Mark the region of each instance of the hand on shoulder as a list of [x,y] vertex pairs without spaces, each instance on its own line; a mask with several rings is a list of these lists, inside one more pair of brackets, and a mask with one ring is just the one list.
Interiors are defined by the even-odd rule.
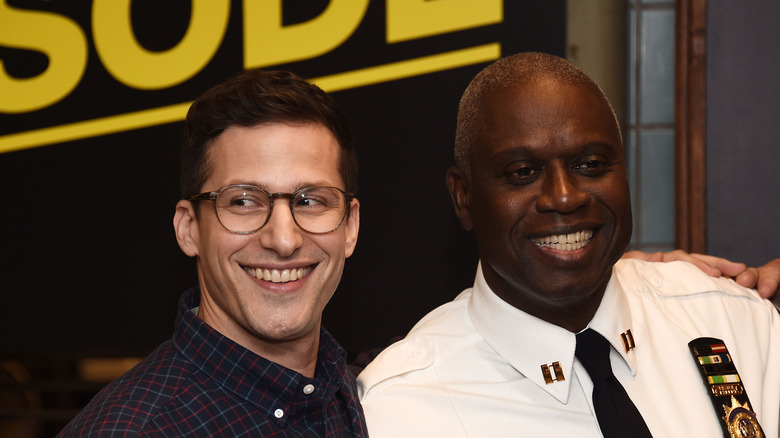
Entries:
[[780,286],[780,259],[775,259],[759,267],[748,267],[743,263],[733,262],[724,258],[704,254],[690,253],[680,250],[664,252],[647,253],[635,250],[624,254],[623,258],[634,258],[654,262],[686,261],[693,264],[707,274],[715,277],[722,276],[733,278],[739,285],[750,288],[756,288],[759,294],[765,298],[770,298],[776,295]]

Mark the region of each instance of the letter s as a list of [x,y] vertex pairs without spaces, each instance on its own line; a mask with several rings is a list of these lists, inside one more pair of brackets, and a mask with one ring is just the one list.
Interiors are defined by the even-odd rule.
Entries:
[[0,0],[0,45],[43,53],[48,58],[49,64],[45,71],[39,75],[31,78],[15,78],[7,74],[2,60],[0,60],[0,112],[11,113],[21,113],[35,111],[54,104],[64,98],[77,86],[83,75],[86,68],[88,53],[87,41],[84,33],[77,23],[68,17],[48,12],[25,10],[8,6],[4,0]]

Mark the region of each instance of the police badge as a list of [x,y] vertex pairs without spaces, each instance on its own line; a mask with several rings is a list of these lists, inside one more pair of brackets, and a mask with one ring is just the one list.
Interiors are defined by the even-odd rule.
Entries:
[[709,389],[708,393],[715,409],[722,420],[721,424],[725,438],[763,438],[764,434],[751,407],[748,397],[731,356],[723,341],[718,339],[702,337],[689,342],[689,347],[705,384]]

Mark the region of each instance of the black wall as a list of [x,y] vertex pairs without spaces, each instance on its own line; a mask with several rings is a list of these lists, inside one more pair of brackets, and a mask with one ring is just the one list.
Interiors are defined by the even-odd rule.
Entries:
[[757,265],[777,257],[780,238],[780,172],[777,167],[780,162],[780,61],[780,32],[777,27],[777,21],[780,16],[780,3],[773,0],[758,0],[749,2],[708,2],[707,71],[707,245],[709,253],[719,255]]

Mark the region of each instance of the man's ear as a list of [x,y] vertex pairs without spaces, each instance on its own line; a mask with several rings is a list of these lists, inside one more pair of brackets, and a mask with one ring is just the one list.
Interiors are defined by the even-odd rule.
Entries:
[[446,183],[452,200],[456,215],[463,229],[470,231],[473,229],[473,223],[470,211],[470,193],[468,184],[456,166],[451,166],[446,173]]
[[356,198],[351,201],[349,206],[350,212],[345,224],[346,228],[345,230],[346,234],[345,257],[347,258],[351,256],[355,249],[359,233],[360,213],[360,206],[359,202]]
[[193,203],[187,200],[181,200],[177,203],[173,221],[174,228],[177,240],[180,247],[185,254],[192,257],[198,256],[199,241],[198,224],[197,218]]

